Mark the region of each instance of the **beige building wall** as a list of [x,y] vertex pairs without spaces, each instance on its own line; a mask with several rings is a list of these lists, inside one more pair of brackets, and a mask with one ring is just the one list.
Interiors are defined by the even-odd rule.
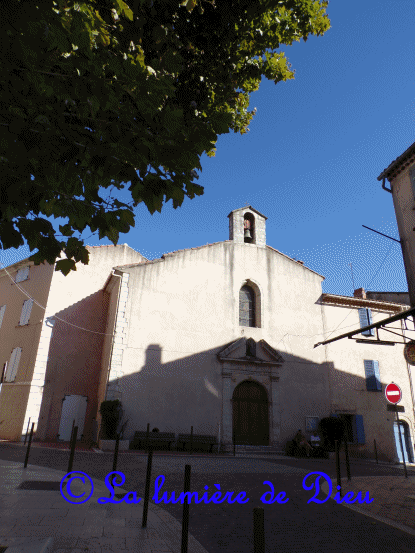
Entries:
[[[54,268],[48,264],[36,266],[31,262],[24,260],[0,271],[0,306],[6,306],[0,332],[0,371],[7,361],[9,365],[12,352],[18,346],[22,350],[17,372],[13,382],[5,382],[1,383],[0,400],[0,438],[18,440],[23,432],[29,394],[34,403],[38,402],[43,383],[39,377],[36,365],[38,358],[38,347],[43,325],[44,310],[33,302],[29,323],[23,326],[19,326],[23,304],[29,296],[37,300],[40,305],[47,305],[49,290]],[[14,283],[18,270],[29,266],[28,278],[18,283]],[[32,417],[31,421],[36,422]]]
[[[126,337],[117,342],[123,345],[122,377],[116,378],[110,373],[109,382],[117,380],[123,404],[130,419],[130,439],[135,430],[145,429],[148,422],[162,431],[189,432],[192,425],[195,433],[218,434],[220,425],[223,441],[229,444],[232,438],[231,405],[232,395],[237,384],[248,377],[245,367],[237,367],[229,378],[223,378],[224,369],[216,354],[241,337],[263,340],[282,354],[284,361],[275,380],[265,369],[252,369],[251,377],[265,386],[269,399],[270,429],[275,446],[302,426],[309,411],[320,417],[328,411],[325,401],[328,391],[327,367],[321,365],[325,352],[314,349],[312,335],[323,332],[321,308],[318,304],[323,277],[269,247],[228,241],[165,255],[162,259],[132,267],[118,268],[129,276],[125,310]],[[260,328],[240,327],[239,322],[239,290],[248,281],[257,291]],[[310,390],[318,399],[305,409],[305,398],[310,396]],[[290,396],[296,401],[283,401]]]
[[[400,237],[403,257],[408,285],[410,301],[411,306],[415,307],[415,232],[414,234],[415,221],[415,142],[402,154],[389,165],[378,177],[378,181],[382,181],[382,188],[392,194],[398,229]],[[390,184],[390,189],[385,185],[387,179]],[[413,181],[411,184],[411,172]]]
[[409,293],[412,300],[412,305],[415,306],[415,233],[413,230],[415,226],[415,204],[414,193],[412,190],[409,173],[412,165],[403,171],[392,180],[393,200],[394,206],[400,238],[402,242],[402,249],[408,284]]
[[[3,283],[4,277],[0,279],[0,290],[4,290],[5,302],[10,303],[11,309],[7,308],[1,331],[7,329],[2,337],[0,355],[7,359],[14,347],[22,347],[22,355],[15,384],[3,384],[0,399],[0,413],[5,421],[0,427],[0,438],[19,439],[26,430],[28,421],[35,422],[36,439],[57,439],[64,395],[88,396],[88,405],[85,421],[84,436],[88,436],[91,430],[91,421],[97,410],[97,391],[101,368],[102,348],[108,307],[103,288],[114,264],[144,261],[144,257],[126,245],[118,246],[88,247],[90,255],[89,265],[77,264],[77,272],[72,272],[66,277],[48,264],[30,268],[29,280],[19,284],[25,286],[35,300],[47,310],[34,305],[28,327],[14,328],[12,320],[19,320],[21,308],[16,291],[9,292]],[[12,416],[11,402],[17,399],[18,406],[14,407],[19,416]],[[15,272],[20,264],[11,266]],[[3,393],[8,388],[13,388],[10,392]]]
[[[398,459],[396,449],[394,431],[395,414],[387,409],[388,403],[384,394],[386,385],[393,382],[399,385],[403,392],[403,398],[399,405],[403,405],[406,412],[398,414],[400,418],[408,423],[410,429],[412,444],[415,443],[413,432],[414,424],[414,416],[410,369],[405,360],[403,353],[404,344],[386,345],[377,345],[368,343],[359,343],[352,339],[345,338],[323,346],[330,365],[330,380],[331,414],[359,414],[363,416],[365,444],[349,445],[350,453],[355,456],[373,458],[374,454],[374,439],[376,441],[379,458],[383,460],[394,461]],[[326,302],[332,303],[323,305],[324,324],[327,329],[338,329],[333,335],[338,335],[360,327],[358,308],[371,308],[373,324],[405,310],[408,306],[361,299],[338,297],[325,294]],[[364,360],[378,360],[382,391],[367,390],[364,364]],[[402,338],[384,330],[379,329],[379,339],[388,342],[403,342]],[[366,341],[376,339],[376,335],[372,337],[366,337],[360,334],[354,337]],[[396,327],[401,323],[396,323],[392,326]]]

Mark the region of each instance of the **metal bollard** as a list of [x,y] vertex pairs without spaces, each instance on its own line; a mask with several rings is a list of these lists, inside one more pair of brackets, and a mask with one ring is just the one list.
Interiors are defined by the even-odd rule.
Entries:
[[190,447],[190,453],[193,454],[193,426],[191,426],[191,430]]
[[115,472],[117,467],[117,463],[119,444],[120,436],[118,433],[116,439],[114,455],[112,472]]
[[[184,496],[183,506],[182,529],[181,553],[188,553],[188,537],[189,515],[189,497]],[[185,465],[184,489],[184,493],[190,492],[190,487],[191,465]]]
[[28,468],[27,467],[29,456],[30,448],[33,434],[34,428],[35,423],[32,423],[31,431],[30,432],[28,445],[24,463],[24,468]]
[[254,536],[254,553],[265,553],[265,544],[264,521],[264,508],[254,508],[253,511]]
[[75,424],[75,418],[73,421],[72,428],[71,432],[70,443],[72,443],[73,435]]
[[29,416],[28,426],[27,424],[27,429],[24,442],[24,445],[26,445],[26,442],[29,431],[29,427],[31,418]]
[[78,427],[76,426],[75,425],[72,438],[70,456],[69,460],[67,473],[73,472],[72,471],[73,463],[75,451],[77,436]]
[[151,476],[152,460],[153,452],[150,447],[148,453],[147,468],[146,479],[145,492],[143,512],[142,528],[146,528],[147,524],[148,506],[149,502],[150,486]]
[[146,446],[145,451],[149,451],[149,437],[150,427],[150,423],[148,423],[147,426],[146,442]]
[[345,439],[344,442],[345,448],[345,452],[346,468],[348,481],[351,481],[350,466],[348,450],[347,439]]
[[374,446],[375,454],[376,462],[378,465],[378,459],[377,450],[376,441],[374,438]]
[[335,440],[335,449],[336,463],[337,483],[338,488],[339,486],[340,498],[342,494],[341,483],[340,465],[339,450],[339,444],[338,440]]

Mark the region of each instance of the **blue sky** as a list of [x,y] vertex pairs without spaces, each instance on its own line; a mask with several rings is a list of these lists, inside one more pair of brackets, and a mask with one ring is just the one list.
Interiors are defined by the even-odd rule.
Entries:
[[[350,262],[353,266],[355,286],[371,290],[407,291],[407,283],[399,244],[363,228],[362,224],[399,239],[391,195],[383,191],[377,177],[385,167],[415,141],[414,54],[413,32],[415,15],[413,0],[331,1],[327,9],[333,27],[322,37],[313,37],[289,47],[282,47],[296,73],[294,80],[276,85],[264,79],[258,91],[251,95],[250,109],[258,108],[248,133],[243,136],[232,133],[219,137],[215,158],[202,157],[202,172],[197,182],[206,188],[203,196],[185,200],[181,208],[174,210],[170,201],[161,212],[150,215],[143,204],[136,208],[136,227],[126,235],[120,235],[119,244],[126,243],[151,260],[164,253],[228,239],[228,213],[248,203],[267,217],[267,244],[289,256],[304,261],[305,265],[325,276],[323,292],[351,296],[353,289]],[[0,251],[0,264],[7,266],[31,255],[28,247]],[[111,243],[85,232],[82,236],[88,245],[103,245]],[[51,220],[56,229],[61,221]]]

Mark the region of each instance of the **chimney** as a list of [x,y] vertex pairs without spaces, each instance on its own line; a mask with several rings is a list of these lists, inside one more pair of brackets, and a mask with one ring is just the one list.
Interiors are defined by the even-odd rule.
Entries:
[[356,290],[354,290],[354,297],[357,298],[363,299],[367,299],[366,297],[366,293],[364,288],[360,288]]

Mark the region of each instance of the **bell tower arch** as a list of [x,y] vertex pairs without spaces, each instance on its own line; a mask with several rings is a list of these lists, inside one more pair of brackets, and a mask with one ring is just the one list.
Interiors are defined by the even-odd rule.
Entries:
[[262,247],[266,247],[266,222],[267,218],[262,214],[250,206],[234,210],[228,215],[229,221],[229,239],[237,243],[244,244],[253,244]]

